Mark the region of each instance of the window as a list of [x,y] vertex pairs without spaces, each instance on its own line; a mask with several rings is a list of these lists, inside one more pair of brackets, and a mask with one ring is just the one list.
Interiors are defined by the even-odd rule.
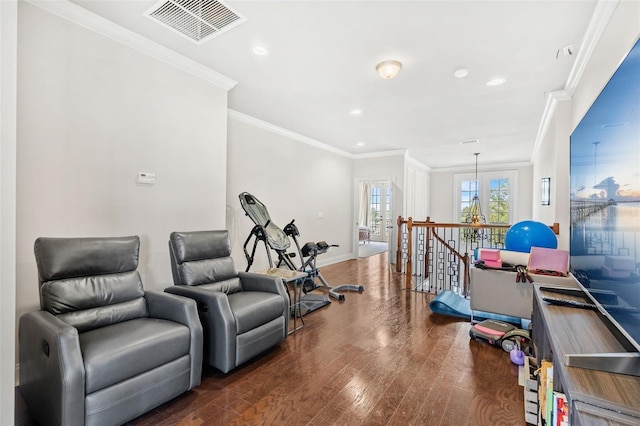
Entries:
[[381,204],[381,187],[377,186],[372,186],[370,194],[370,205],[369,224],[370,232],[373,234],[380,234],[380,230]]
[[502,178],[500,179],[491,179],[489,182],[489,204],[488,223],[495,224],[510,224],[509,203],[509,178]]
[[391,221],[392,217],[391,212],[391,187],[389,186],[385,186],[386,191],[386,213],[385,217],[386,219],[384,234],[386,238],[384,239],[386,240],[388,239],[391,227]]
[[460,196],[461,198],[459,206],[460,206],[460,222],[464,222],[465,217],[467,216],[473,199],[477,192],[477,183],[474,178],[474,180],[465,180],[461,181],[460,190]]
[[487,224],[511,224],[515,215],[515,189],[517,185],[517,171],[502,172],[501,171],[479,173],[477,182],[473,173],[461,174],[454,175],[454,186],[455,190],[454,199],[455,206],[458,216],[455,221],[460,223],[464,222],[465,217],[469,210],[473,197],[477,194],[480,200],[482,213]]

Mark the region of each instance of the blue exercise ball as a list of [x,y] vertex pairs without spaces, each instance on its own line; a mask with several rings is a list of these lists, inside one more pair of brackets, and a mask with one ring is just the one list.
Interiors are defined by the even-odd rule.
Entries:
[[557,248],[557,239],[551,228],[543,223],[534,221],[521,221],[511,226],[507,231],[505,235],[505,250],[529,253],[532,247]]

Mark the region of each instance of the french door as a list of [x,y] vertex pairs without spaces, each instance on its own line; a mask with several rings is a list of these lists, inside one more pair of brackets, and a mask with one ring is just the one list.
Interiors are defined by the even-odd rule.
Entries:
[[368,225],[370,229],[370,239],[374,241],[382,241],[387,242],[389,239],[389,233],[391,229],[391,189],[388,182],[373,182],[370,187],[369,212],[369,221]]

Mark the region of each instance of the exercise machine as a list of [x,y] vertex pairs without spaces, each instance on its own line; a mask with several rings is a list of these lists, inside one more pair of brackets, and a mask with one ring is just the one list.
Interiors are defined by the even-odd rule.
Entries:
[[[365,290],[363,286],[347,284],[336,286],[330,286],[324,278],[317,267],[316,263],[318,255],[326,253],[330,247],[337,247],[337,245],[331,245],[323,241],[315,242],[308,242],[301,246],[298,240],[300,234],[294,219],[285,226],[284,231],[272,222],[266,206],[255,197],[247,192],[239,194],[240,203],[246,214],[255,224],[245,242],[243,247],[247,263],[246,271],[249,271],[254,261],[257,247],[261,241],[265,246],[270,268],[273,268],[274,263],[271,253],[272,249],[277,255],[276,268],[286,267],[291,270],[297,270],[307,274],[302,287],[305,294],[301,299],[304,310],[311,311],[315,304],[319,303],[323,306],[330,302],[324,295],[319,300],[318,295],[307,294],[316,289],[326,290],[331,297],[341,301],[345,300],[345,296],[339,292],[345,290],[361,292]],[[298,252],[288,252],[291,246],[292,239]],[[250,254],[247,248],[250,244],[253,239],[253,245]],[[293,261],[297,256],[299,260],[299,265]]]
[[337,245],[329,245],[324,241],[320,241],[316,243],[308,242],[301,247],[298,240],[300,235],[299,231],[293,220],[285,226],[284,233],[291,238],[294,242],[301,260],[301,266],[299,270],[307,273],[308,277],[303,287],[303,291],[307,292],[318,288],[327,290],[330,296],[338,300],[345,300],[345,296],[339,292],[344,290],[360,292],[364,291],[364,287],[360,285],[345,284],[337,286],[330,286],[321,274],[316,265],[318,255],[326,253],[330,247],[337,247]]
[[[278,268],[284,263],[290,270],[298,270],[289,257],[294,257],[294,253],[286,253],[290,246],[290,239],[280,228],[271,221],[267,208],[259,200],[248,193],[244,192],[239,195],[241,205],[246,215],[250,217],[255,224],[244,244],[243,248],[247,262],[247,267],[245,271],[248,272],[253,264],[258,243],[262,241],[265,245],[270,269],[273,268],[273,261],[271,255],[270,248],[278,254]],[[247,247],[252,238],[254,239],[251,255],[247,250]]]

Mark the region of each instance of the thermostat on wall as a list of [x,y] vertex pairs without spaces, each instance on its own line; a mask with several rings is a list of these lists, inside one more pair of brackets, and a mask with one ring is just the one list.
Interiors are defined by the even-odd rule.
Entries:
[[137,176],[137,183],[141,184],[154,185],[156,182],[156,174],[154,173],[143,172],[139,172]]

